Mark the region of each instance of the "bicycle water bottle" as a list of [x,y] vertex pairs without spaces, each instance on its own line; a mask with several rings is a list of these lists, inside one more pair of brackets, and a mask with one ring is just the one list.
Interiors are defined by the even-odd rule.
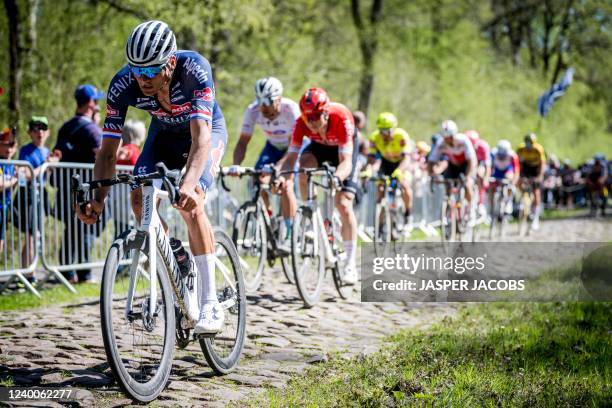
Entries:
[[170,239],[170,245],[173,253],[178,264],[181,275],[184,279],[189,274],[191,267],[191,261],[190,256],[183,246],[181,241],[172,237]]

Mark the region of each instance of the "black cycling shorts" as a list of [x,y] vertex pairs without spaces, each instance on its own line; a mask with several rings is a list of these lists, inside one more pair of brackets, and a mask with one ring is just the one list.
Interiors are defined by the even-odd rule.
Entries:
[[[326,162],[335,167],[339,165],[339,150],[338,146],[331,146],[313,142],[311,142],[304,150],[301,154],[311,153],[316,158],[319,165]],[[359,151],[355,146],[352,157],[352,167],[350,175],[343,181],[341,191],[349,192],[356,196],[361,195],[361,188],[358,182],[358,170],[356,164]]]

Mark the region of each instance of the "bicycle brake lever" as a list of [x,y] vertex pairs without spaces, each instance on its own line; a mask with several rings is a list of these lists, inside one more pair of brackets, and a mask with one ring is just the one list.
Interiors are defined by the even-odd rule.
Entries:
[[77,174],[72,176],[71,181],[71,190],[73,194],[73,200],[79,207],[82,213],[85,213],[86,205],[87,205],[86,201],[86,196],[89,191],[89,184],[81,182],[80,175]]

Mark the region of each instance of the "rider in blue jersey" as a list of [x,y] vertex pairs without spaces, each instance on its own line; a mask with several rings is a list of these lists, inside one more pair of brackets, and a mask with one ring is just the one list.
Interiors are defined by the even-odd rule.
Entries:
[[[198,276],[193,291],[187,294],[186,301],[190,316],[198,321],[193,333],[216,333],[221,329],[225,314],[217,299],[215,285],[214,236],[204,208],[205,192],[212,184],[224,153],[227,141],[225,120],[215,98],[215,91],[210,63],[194,51],[177,51],[175,36],[168,26],[160,21],[148,21],[137,26],[131,33],[126,45],[127,64],[113,78],[108,89],[106,115],[103,132],[103,141],[94,166],[94,179],[114,177],[117,154],[120,145],[122,129],[129,105],[147,111],[152,117],[146,141],[135,166],[135,173],[142,174],[155,171],[154,164],[161,161],[170,169],[186,168],[180,189],[180,198],[176,206],[188,226],[190,246],[197,266]],[[95,223],[104,208],[108,188],[97,189],[83,213],[77,208],[78,217],[88,224]],[[138,189],[132,192],[132,207],[137,218],[141,217],[142,191]],[[198,286],[203,294],[198,303]]]

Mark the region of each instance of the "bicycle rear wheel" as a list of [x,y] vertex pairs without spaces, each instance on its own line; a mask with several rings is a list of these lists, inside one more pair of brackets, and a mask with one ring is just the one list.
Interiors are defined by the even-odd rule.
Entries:
[[244,271],[244,284],[248,292],[255,292],[261,285],[268,248],[267,241],[267,235],[264,218],[260,211],[257,211],[257,205],[250,203],[245,203],[239,210],[234,221],[232,236],[232,240],[238,252],[239,258]]
[[315,223],[314,215],[311,209],[307,206],[303,206],[298,209],[294,218],[292,237],[291,254],[293,271],[296,284],[300,296],[304,303],[305,307],[312,307],[317,303],[321,295],[323,279],[325,274],[325,264],[322,247]]
[[334,211],[333,222],[334,252],[336,260],[331,268],[334,285],[339,295],[343,299],[348,299],[354,292],[355,284],[347,285],[343,279],[343,271],[347,261],[346,256],[346,252],[342,243],[341,228],[342,226],[339,215],[336,210]]
[[233,370],[239,361],[243,349],[246,332],[246,290],[237,251],[227,234],[221,230],[215,229],[215,277],[217,297],[225,312],[225,320],[222,330],[213,337],[203,337],[199,339],[200,345],[207,362],[216,374],[221,375],[226,374]]
[[[162,392],[168,381],[171,369],[175,342],[175,313],[173,295],[167,271],[167,265],[157,245],[157,304],[152,315],[149,311],[150,293],[150,275],[147,269],[149,264],[147,256],[150,243],[147,235],[131,230],[123,233],[115,241],[109,251],[104,265],[100,301],[101,322],[103,342],[110,367],[121,388],[131,397],[139,401],[146,402],[153,400]],[[135,273],[132,313],[126,316],[126,305],[130,274],[127,268],[119,268],[119,262],[138,255],[140,261]]]

